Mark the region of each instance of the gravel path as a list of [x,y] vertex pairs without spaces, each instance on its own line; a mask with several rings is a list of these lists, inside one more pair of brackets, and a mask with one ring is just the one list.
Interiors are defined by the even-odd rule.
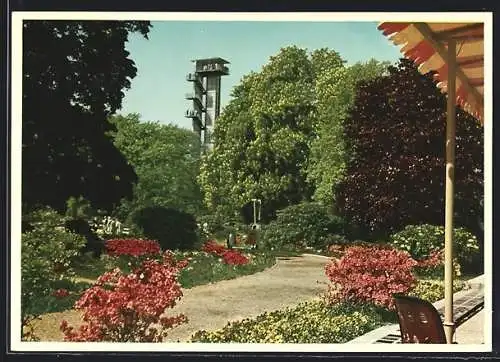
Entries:
[[[327,279],[324,272],[324,267],[329,259],[324,257],[305,255],[300,257],[280,258],[274,266],[262,272],[250,275],[184,290],[184,296],[172,311],[171,315],[181,313],[185,314],[189,318],[189,323],[173,328],[169,334],[168,342],[187,341],[194,332],[201,329],[210,330],[222,328],[230,321],[256,316],[266,311],[272,311],[320,296],[326,289]],[[38,335],[45,341],[53,341],[62,340],[62,335],[58,328],[61,320],[66,319],[70,325],[79,325],[80,313],[73,310],[63,312],[44,315],[41,321],[36,322],[35,327]]]
[[318,296],[326,290],[327,279],[324,272],[324,266],[328,262],[327,258],[313,256],[292,257],[288,260],[279,258],[275,266],[265,271],[231,280],[222,281],[214,284],[195,287],[185,291],[183,299],[175,308],[176,312],[185,314],[189,318],[189,323],[177,327],[170,332],[168,337],[168,341],[185,341],[195,332],[201,329],[210,330],[222,328],[230,321],[256,316],[266,311],[270,311],[297,304],[302,301],[311,299]]

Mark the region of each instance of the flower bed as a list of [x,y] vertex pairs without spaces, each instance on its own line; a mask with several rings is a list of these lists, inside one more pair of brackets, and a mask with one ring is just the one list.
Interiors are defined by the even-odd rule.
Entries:
[[321,301],[309,301],[301,303],[295,307],[291,307],[276,311],[263,313],[255,318],[242,320],[227,324],[224,328],[211,332],[203,330],[196,332],[191,338],[191,342],[216,343],[226,343],[230,342],[239,343],[344,343],[385,323],[381,315],[377,313],[377,308],[370,306],[355,306],[347,304],[340,304],[331,308]]
[[181,271],[179,280],[183,288],[189,288],[200,285],[217,282],[223,280],[233,279],[245,275],[249,275],[263,270],[275,264],[276,260],[274,256],[263,253],[254,253],[245,255],[241,253],[229,250],[224,252],[222,256],[210,253],[202,252],[175,252],[177,258],[185,259],[189,260],[189,266]]

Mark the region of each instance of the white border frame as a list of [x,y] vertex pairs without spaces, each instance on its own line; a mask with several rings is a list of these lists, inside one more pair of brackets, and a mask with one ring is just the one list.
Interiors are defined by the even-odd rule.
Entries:
[[[492,123],[493,119],[492,78],[493,53],[492,30],[492,12],[402,13],[374,12],[367,13],[355,12],[260,13],[172,12],[168,13],[152,12],[13,12],[11,18],[11,42],[12,46],[11,69],[12,89],[11,160],[11,264],[12,268],[10,292],[12,296],[11,303],[11,351],[64,352],[269,352],[487,352],[492,351],[492,177]],[[484,345],[395,345],[311,344],[213,344],[191,343],[101,343],[51,342],[21,342],[20,308],[21,282],[20,270],[21,250],[21,166],[22,105],[22,20],[139,20],[162,21],[280,21],[287,22],[298,21],[302,22],[389,21],[408,21],[443,22],[443,19],[451,19],[455,22],[484,22],[484,133],[484,184],[485,194],[484,211],[485,253],[484,270],[485,298]]]

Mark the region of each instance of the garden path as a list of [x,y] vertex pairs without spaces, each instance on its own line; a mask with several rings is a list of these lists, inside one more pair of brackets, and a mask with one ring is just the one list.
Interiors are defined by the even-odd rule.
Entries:
[[[274,266],[264,271],[230,280],[226,280],[211,284],[203,285],[184,290],[184,295],[181,301],[170,311],[169,315],[183,313],[188,317],[189,323],[174,328],[169,334],[167,342],[187,341],[194,332],[201,329],[210,330],[222,328],[230,321],[256,316],[266,311],[281,309],[319,296],[326,290],[327,280],[324,271],[324,267],[329,259],[325,257],[310,255],[304,255],[299,257],[279,258]],[[66,319],[71,326],[79,326],[81,315],[77,310],[68,311],[43,315],[41,320],[34,323],[35,333],[44,341],[62,341],[62,334],[58,328],[62,319]]]
[[308,255],[299,257],[278,258],[277,264],[265,271],[231,280],[227,280],[208,285],[204,285],[185,290],[184,296],[180,303],[174,308],[176,312],[185,314],[189,320],[187,324],[176,327],[169,333],[168,341],[187,341],[193,333],[200,329],[211,330],[222,328],[229,322],[249,317],[254,317],[265,312],[284,308],[319,296],[326,291],[327,283],[324,267],[329,259],[324,257]]

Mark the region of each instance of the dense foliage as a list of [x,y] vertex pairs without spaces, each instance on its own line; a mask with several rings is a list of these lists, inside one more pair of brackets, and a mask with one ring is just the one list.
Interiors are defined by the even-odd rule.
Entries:
[[177,280],[179,271],[186,266],[186,262],[175,262],[171,253],[164,253],[162,262],[155,260],[147,260],[129,274],[123,274],[119,269],[103,274],[92,287],[85,291],[74,307],[83,311],[83,319],[85,323],[76,331],[65,321],[61,321],[61,328],[67,341],[90,342],[94,341],[117,342],[161,342],[170,328],[187,321],[185,315],[180,315],[172,317],[164,315],[166,308],[173,308],[183,295],[180,285]]
[[328,237],[330,233],[343,234],[343,221],[338,217],[329,215],[327,207],[319,203],[313,202],[306,202],[290,206],[278,211],[276,220],[271,222],[263,228],[262,242],[263,246],[270,248],[293,247],[312,247],[321,248],[325,246],[329,239]]
[[[234,210],[240,210],[250,204],[252,198],[260,198],[262,202],[262,217],[265,222],[273,217],[275,210],[309,198],[312,193],[312,188],[306,181],[306,170],[310,144],[315,135],[314,124],[315,100],[314,89],[315,75],[312,58],[308,56],[306,50],[293,46],[281,49],[259,72],[251,73],[243,78],[233,91],[233,97],[216,123],[214,133],[214,150],[203,159],[200,178],[207,206],[213,210],[223,207]],[[339,57],[333,51],[331,56]]]
[[[381,234],[385,235],[401,229],[406,225],[426,223],[440,225],[444,218],[445,130],[446,98],[436,87],[431,75],[421,75],[410,60],[401,60],[397,67],[389,67],[389,75],[376,78],[359,85],[354,104],[345,123],[345,139],[351,155],[347,163],[346,176],[337,189],[337,200],[348,222],[357,224],[373,235]],[[455,221],[457,225],[466,227],[470,230],[478,230],[477,220],[482,211],[480,204],[483,193],[483,131],[478,121],[458,107],[457,111],[455,183]]]
[[407,252],[381,246],[365,247],[356,246],[348,249],[340,259],[333,259],[325,268],[326,274],[331,283],[329,290],[329,298],[330,302],[372,303],[381,307],[394,308],[393,293],[400,293],[405,294],[415,286],[416,280],[412,270],[417,263],[413,260]]
[[[390,238],[391,245],[399,249],[409,252],[414,259],[421,259],[430,256],[432,252],[440,251],[444,249],[444,226],[425,225],[408,225],[402,230],[392,235]],[[457,259],[460,265],[464,265],[472,263],[478,257],[479,251],[479,244],[477,239],[474,235],[463,228],[455,228],[453,232],[453,245],[454,255]]]
[[379,62],[373,59],[365,63],[357,63],[351,66],[344,66],[339,56],[333,52],[322,49],[312,54],[312,60],[315,71],[316,117],[317,124],[316,129],[317,136],[311,143],[310,159],[307,169],[307,180],[314,188],[313,199],[329,206],[335,206],[335,191],[337,186],[343,178],[345,171],[345,165],[348,152],[343,135],[344,123],[354,99],[357,83],[363,80],[369,80],[382,75],[388,66],[387,62]]
[[200,142],[196,134],[191,131],[172,125],[167,125],[156,122],[142,122],[137,114],[130,114],[126,116],[115,116],[110,119],[111,123],[116,126],[117,130],[114,134],[114,144],[133,167],[138,177],[138,182],[134,188],[133,199],[123,201],[117,213],[124,219],[138,209],[150,206],[160,206],[173,208],[196,215],[201,210],[202,198],[200,189],[196,179],[199,173],[200,153]]
[[194,216],[188,213],[179,210],[158,206],[153,207],[146,207],[135,212],[132,217],[133,221],[147,238],[158,241],[163,250],[176,250],[174,249],[186,250],[193,249],[199,241],[198,227]]
[[138,73],[124,46],[130,33],[139,33],[147,38],[150,22],[134,21],[109,21],[29,20],[23,22],[23,110],[23,153],[22,192],[23,202],[30,207],[38,204],[49,205],[60,211],[64,210],[64,203],[71,196],[83,195],[97,208],[110,210],[123,197],[132,197],[132,186],[136,179],[136,174],[123,156],[114,146],[111,138],[106,133],[114,128],[106,119],[122,106],[123,90],[130,88],[131,80]]

